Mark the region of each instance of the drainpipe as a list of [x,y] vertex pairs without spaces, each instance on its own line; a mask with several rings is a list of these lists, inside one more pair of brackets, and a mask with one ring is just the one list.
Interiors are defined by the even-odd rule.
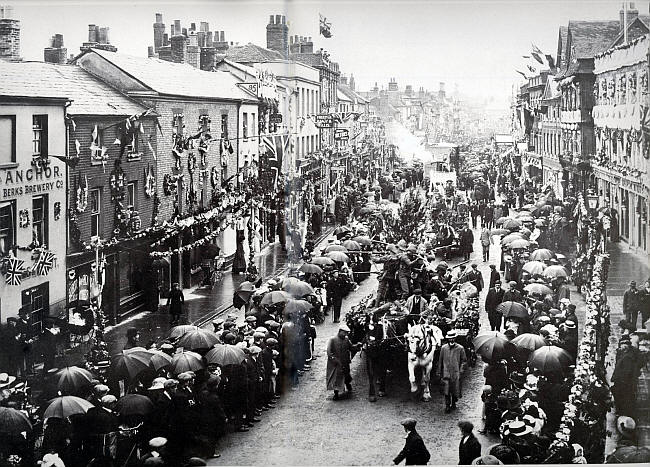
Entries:
[[[70,245],[69,236],[69,222],[68,218],[69,200],[69,195],[70,191],[69,184],[69,166],[67,162],[69,158],[69,142],[70,138],[69,131],[69,125],[67,119],[67,109],[72,104],[72,100],[68,100],[64,107],[65,142],[65,150],[64,154],[66,159],[65,166],[65,228],[66,250],[65,252],[66,256],[66,270],[67,268],[68,245]],[[66,292],[66,310],[69,303],[69,296]],[[66,272],[66,278],[67,276],[67,270]]]

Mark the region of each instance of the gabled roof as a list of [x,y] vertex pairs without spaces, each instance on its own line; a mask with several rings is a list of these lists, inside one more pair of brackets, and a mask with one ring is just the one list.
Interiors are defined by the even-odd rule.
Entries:
[[347,102],[354,103],[354,100],[346,95],[340,87],[340,85],[337,89],[337,99],[340,103],[342,101]]
[[569,44],[571,47],[567,58],[571,60],[576,59],[591,59],[597,54],[607,49],[618,35],[620,31],[620,23],[617,19],[616,21],[570,21],[568,26]]
[[546,82],[544,91],[542,97],[542,101],[548,101],[556,99],[561,97],[561,92],[558,87],[558,83],[553,76],[549,76]]
[[264,48],[253,43],[249,43],[242,46],[234,46],[229,48],[226,52],[226,58],[231,61],[241,63],[261,63],[283,59],[282,54],[276,51]]
[[344,94],[348,100],[356,103],[365,104],[369,102],[369,100],[365,98],[358,93],[351,89],[349,85],[344,84],[340,84],[336,87],[338,87],[338,91]]
[[[637,17],[627,25],[628,35],[628,41],[632,41],[637,38],[643,35],[647,34],[650,29],[650,16],[640,15]],[[619,33],[609,46],[608,48],[618,45],[623,41],[624,37],[624,32],[622,29]]]
[[199,97],[217,100],[223,99],[242,100],[251,100],[251,96],[236,85],[238,81],[229,73],[223,72],[210,72],[197,69],[188,64],[175,63],[153,58],[138,57],[125,54],[97,49],[91,49],[77,58],[81,64],[88,54],[96,54],[119,69],[124,73],[139,82],[151,91],[164,95],[195,98]]
[[128,116],[143,112],[146,108],[94,77],[83,69],[74,65],[62,65],[39,62],[0,62],[0,96],[21,97],[66,98],[72,101],[67,113],[74,115],[89,115]]

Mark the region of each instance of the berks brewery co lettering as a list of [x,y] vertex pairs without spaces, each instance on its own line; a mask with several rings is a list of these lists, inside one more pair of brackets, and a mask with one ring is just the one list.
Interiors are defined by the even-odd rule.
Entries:
[[0,191],[2,198],[6,198],[25,195],[29,195],[43,193],[51,191],[55,189],[62,189],[64,186],[60,167],[54,167],[38,168],[6,170],[0,177],[0,184],[4,185]]

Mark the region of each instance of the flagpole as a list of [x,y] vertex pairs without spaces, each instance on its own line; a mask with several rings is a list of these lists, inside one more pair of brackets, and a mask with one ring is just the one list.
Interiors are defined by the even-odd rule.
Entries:
[[628,44],[627,15],[627,2],[623,2],[623,22],[624,40],[624,44]]

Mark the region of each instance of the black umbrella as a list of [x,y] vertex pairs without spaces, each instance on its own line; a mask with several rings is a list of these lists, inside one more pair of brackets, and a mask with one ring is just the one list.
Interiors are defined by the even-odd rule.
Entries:
[[497,306],[496,311],[500,313],[505,317],[514,317],[527,319],[529,318],[527,310],[525,306],[520,303],[512,301],[506,301],[501,303]]

